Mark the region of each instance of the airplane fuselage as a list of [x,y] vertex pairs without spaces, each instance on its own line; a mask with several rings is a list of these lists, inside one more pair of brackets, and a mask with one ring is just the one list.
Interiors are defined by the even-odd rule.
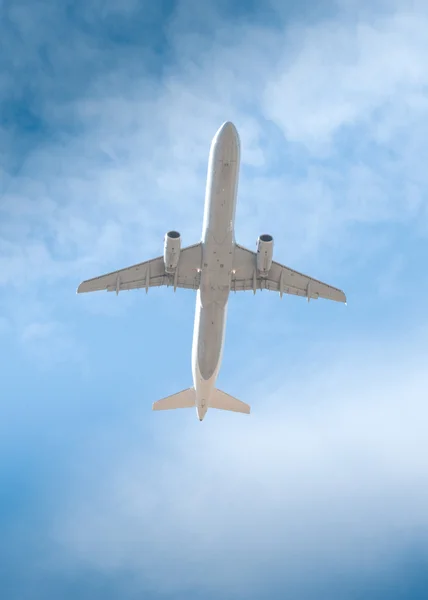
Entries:
[[225,332],[228,299],[230,290],[235,242],[234,226],[240,161],[240,143],[237,131],[232,123],[226,122],[220,129],[211,143],[208,168],[202,236],[202,258],[200,288],[197,292],[192,353],[192,368],[193,382],[196,393],[196,408],[198,417],[201,421],[207,412],[210,397],[213,391],[221,364]]
[[106,290],[110,292],[145,288],[147,294],[150,287],[173,286],[174,291],[179,288],[196,290],[196,303],[192,355],[193,386],[153,402],[153,410],[161,411],[196,407],[197,416],[201,422],[209,408],[250,415],[250,405],[218,389],[216,383],[222,360],[228,301],[230,291],[245,291],[268,290],[278,293],[280,298],[285,294],[307,298],[308,302],[312,299],[323,298],[346,303],[346,296],[343,291],[292,269],[273,259],[273,237],[267,233],[258,236],[256,252],[235,243],[234,227],[240,163],[240,143],[237,130],[231,122],[226,122],[219,128],[212,141],[209,156],[202,235],[200,242],[181,249],[181,237],[178,231],[168,231],[164,236],[164,255],[140,263],[83,281],[78,288],[78,293]]

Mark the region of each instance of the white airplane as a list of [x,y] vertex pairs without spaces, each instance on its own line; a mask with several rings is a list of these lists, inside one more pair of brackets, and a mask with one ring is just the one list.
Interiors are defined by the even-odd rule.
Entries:
[[195,407],[199,421],[203,420],[208,408],[213,408],[249,414],[249,405],[219,390],[215,386],[222,359],[229,292],[267,290],[277,291],[282,299],[283,293],[314,299],[323,298],[346,303],[345,294],[340,290],[295,271],[273,260],[273,237],[268,234],[259,235],[256,253],[235,243],[234,227],[240,160],[240,143],[238,133],[232,122],[225,122],[216,133],[211,144],[206,187],[204,216],[201,242],[181,249],[181,237],[178,231],[170,231],[165,235],[163,256],[126,268],[82,282],[78,288],[78,293],[106,290],[117,294],[122,290],[145,288],[146,293],[150,287],[169,286],[196,290],[196,306],[192,352],[192,364],[193,386],[153,403],[153,411]]

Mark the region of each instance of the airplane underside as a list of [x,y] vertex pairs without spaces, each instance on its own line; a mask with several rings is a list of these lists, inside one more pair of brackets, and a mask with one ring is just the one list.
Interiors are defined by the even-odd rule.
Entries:
[[173,229],[164,236],[164,255],[141,263],[84,281],[79,286],[77,292],[82,293],[104,290],[118,294],[124,290],[146,289],[163,286],[196,290],[196,302],[192,357],[193,386],[153,403],[153,411],[196,407],[198,417],[201,421],[209,408],[248,414],[251,406],[217,389],[215,384],[221,364],[225,335],[227,301],[230,292],[268,290],[278,293],[280,298],[285,294],[314,300],[322,298],[346,304],[346,297],[343,291],[294,270],[273,260],[274,239],[270,234],[261,234],[258,238],[255,252],[235,243],[234,228],[240,160],[240,142],[238,132],[232,123],[226,122],[219,128],[212,141],[209,156],[202,235],[199,243],[181,248],[181,234]]

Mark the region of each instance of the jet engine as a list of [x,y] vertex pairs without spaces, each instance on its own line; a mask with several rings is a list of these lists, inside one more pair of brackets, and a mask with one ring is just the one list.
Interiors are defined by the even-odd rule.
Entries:
[[273,250],[273,237],[268,234],[263,234],[259,236],[257,243],[257,269],[259,277],[267,277],[272,264]]
[[175,231],[170,231],[166,233],[164,240],[164,259],[165,269],[166,273],[174,273],[174,272],[178,265],[180,255],[181,247],[181,237],[179,232]]

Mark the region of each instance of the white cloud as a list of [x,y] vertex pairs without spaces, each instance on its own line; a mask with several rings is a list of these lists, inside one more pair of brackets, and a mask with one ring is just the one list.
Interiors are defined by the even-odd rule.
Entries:
[[[166,31],[175,59],[158,78],[142,66],[146,57],[119,50],[106,73],[98,73],[81,95],[70,101],[39,74],[45,94],[41,111],[57,129],[68,132],[60,139],[47,140],[31,152],[21,170],[7,186],[0,208],[0,265],[4,289],[22,297],[23,315],[14,322],[27,327],[28,286],[32,286],[32,299],[46,307],[46,314],[36,316],[42,320],[59,320],[59,308],[64,306],[64,295],[58,296],[57,289],[70,290],[70,303],[81,279],[161,254],[163,233],[172,227],[182,232],[184,245],[200,237],[209,142],[218,125],[227,118],[235,120],[241,133],[243,153],[237,215],[237,236],[241,243],[251,246],[261,231],[274,234],[278,258],[297,268],[336,283],[336,273],[351,272],[362,263],[373,264],[380,282],[389,265],[374,263],[379,247],[389,247],[392,261],[396,253],[387,226],[392,223],[408,224],[421,235],[426,235],[426,109],[426,46],[422,31],[426,16],[422,11],[419,18],[400,5],[382,16],[367,9],[356,21],[343,9],[334,20],[324,19],[305,26],[286,20],[275,28],[223,22],[217,14],[218,26],[215,36],[195,37],[178,14]],[[62,60],[69,70],[70,55],[77,64],[97,63],[100,50],[90,45],[81,32],[66,39],[58,55],[50,54],[57,83]],[[391,286],[398,281],[389,270]],[[21,27],[33,27],[26,18]],[[112,55],[112,48],[104,48],[107,57]],[[8,311],[7,292],[3,297]]]
[[[129,567],[161,590],[180,590],[192,585],[221,592],[238,583],[243,597],[256,588],[262,572],[264,581],[281,573],[285,588],[296,580],[303,591],[307,564],[314,564],[311,586],[318,586],[325,568],[338,574],[348,572],[363,578],[377,569],[389,570],[416,536],[426,545],[428,532],[427,503],[428,444],[425,425],[428,415],[426,392],[428,381],[425,346],[421,337],[411,336],[391,344],[387,353],[384,344],[367,339],[353,345],[336,347],[331,355],[319,361],[314,372],[286,373],[286,381],[267,379],[239,391],[241,396],[254,405],[251,417],[210,411],[201,426],[192,412],[156,418],[156,440],[148,450],[146,443],[126,444],[116,430],[81,450],[87,459],[77,458],[79,465],[65,514],[57,515],[55,535],[65,549],[69,559],[108,570]],[[91,463],[91,451],[98,475],[94,479]]]
[[[327,278],[346,266],[352,281],[356,265],[368,264],[380,246],[389,248],[388,262],[376,263],[364,271],[364,283],[374,270],[381,291],[389,293],[406,271],[408,256],[391,244],[385,226],[393,221],[426,235],[422,217],[426,215],[426,67],[425,14],[415,17],[399,5],[382,18],[367,8],[356,26],[345,14],[304,27],[290,22],[278,28],[222,25],[216,38],[184,34],[177,19],[167,32],[178,62],[157,79],[134,64],[144,64],[145,56],[122,54],[107,74],[96,77],[72,103],[54,95],[53,84],[43,80],[47,99],[42,110],[56,127],[67,132],[61,140],[48,141],[31,152],[21,170],[2,191],[0,242],[3,322],[19,331],[24,346],[47,363],[83,355],[72,329],[60,321],[80,279],[160,253],[164,230],[179,228],[187,245],[199,237],[209,142],[218,125],[226,119],[235,119],[242,137],[243,161],[238,208],[238,239],[248,246],[264,229],[275,234],[279,258],[298,268],[322,263]],[[303,580],[304,561],[333,566],[335,572],[389,565],[416,532],[424,538],[427,527],[426,358],[425,343],[418,339],[399,343],[385,356],[390,340],[344,351],[325,341],[320,349],[326,358],[315,373],[301,367],[297,377],[278,364],[276,370],[287,382],[262,381],[255,390],[227,389],[254,404],[251,418],[210,412],[201,427],[193,414],[155,416],[157,440],[149,452],[139,439],[132,450],[127,432],[105,430],[105,437],[93,436],[93,446],[82,445],[66,508],[55,515],[54,534],[71,558],[109,569],[132,567],[160,588],[185,588],[186,584],[231,586],[239,580],[256,587],[262,570],[274,569],[280,557],[288,580]],[[58,60],[51,66],[58,82],[61,64],[101,61],[100,51],[78,36],[58,46]],[[51,22],[14,13],[26,34],[53,29]],[[135,296],[129,294],[110,310],[124,311]],[[250,381],[250,374],[236,373],[237,381]],[[101,309],[91,297],[87,310]],[[135,421],[147,420],[147,406]],[[80,90],[72,76],[67,84]],[[108,11],[120,10],[111,0]],[[123,8],[132,12],[133,1]]]
[[403,101],[409,109],[426,107],[425,87],[428,80],[428,71],[425,58],[428,50],[425,33],[428,21],[428,15],[408,13],[405,9],[394,14],[382,15],[371,14],[369,19],[361,21],[332,19],[310,27],[301,27],[300,35],[302,42],[294,60],[285,59],[280,62],[278,77],[266,88],[266,110],[283,128],[290,139],[317,146],[329,141],[342,128],[347,126],[376,127],[376,110],[388,112]]
[[[189,230],[195,233],[199,226],[209,142],[218,125],[226,118],[236,119],[242,135],[244,165],[260,165],[261,171],[244,170],[241,180],[241,203],[248,202],[255,209],[267,182],[276,189],[271,202],[279,205],[280,197],[293,198],[303,193],[287,211],[287,218],[294,217],[303,226],[315,211],[319,217],[316,229],[310,234],[314,250],[330,236],[332,217],[339,220],[339,227],[346,228],[347,222],[362,219],[383,220],[386,212],[381,208],[390,188],[384,179],[376,186],[376,172],[369,166],[347,164],[344,174],[336,173],[336,185],[329,178],[329,169],[319,168],[314,171],[307,157],[302,162],[311,169],[302,176],[294,177],[289,172],[298,165],[288,163],[284,173],[275,172],[260,176],[269,165],[262,118],[273,118],[289,139],[312,144],[327,141],[344,125],[372,123],[374,110],[383,109],[380,137],[390,136],[398,122],[388,120],[388,115],[404,102],[416,104],[420,120],[425,119],[426,109],[423,92],[428,73],[423,57],[425,48],[424,19],[397,13],[369,24],[350,25],[346,22],[325,22],[303,29],[297,43],[293,28],[285,28],[281,35],[262,28],[244,27],[238,31],[228,29],[199,54],[178,31],[173,36],[180,67],[169,72],[157,85],[145,75],[136,81],[124,71],[113,72],[93,83],[92,98],[81,100],[68,109],[84,127],[83,137],[69,139],[64,149],[53,144],[36,151],[26,168],[27,178],[21,177],[16,185],[21,193],[7,199],[9,216],[12,205],[25,206],[25,198],[29,198],[60,250],[67,249],[72,240],[79,256],[93,254],[95,262],[111,263],[111,255],[97,239],[108,234],[108,244],[115,254],[126,253],[125,246],[137,239],[128,235],[133,223],[140,239],[165,227],[165,211],[183,225],[190,218]],[[375,195],[368,208],[352,198],[359,191]],[[345,186],[343,207],[329,200],[330,194],[338,195],[337,184]],[[150,237],[149,243],[140,248],[145,251],[154,248],[156,238]],[[363,144],[372,138],[372,133],[363,131]],[[270,149],[283,156],[284,146]],[[288,50],[291,41],[296,45],[289,57]],[[316,185],[321,186],[321,195],[313,190]],[[39,172],[47,183],[41,186]],[[351,137],[359,144],[358,132]]]
[[[96,269],[119,265],[121,260],[134,260],[161,247],[161,236],[165,227],[180,227],[189,239],[199,235],[209,142],[218,125],[228,117],[237,121],[243,141],[243,171],[240,184],[240,209],[247,219],[240,227],[254,235],[257,228],[270,224],[275,213],[275,228],[285,230],[296,257],[301,252],[309,258],[325,245],[342,247],[350,224],[418,216],[421,205],[421,185],[425,183],[420,152],[416,182],[413,165],[411,189],[402,188],[399,197],[394,187],[408,165],[407,150],[411,148],[417,126],[425,123],[426,107],[424,88],[428,74],[425,60],[424,18],[401,12],[352,24],[348,20],[325,21],[307,27],[285,26],[282,32],[248,26],[225,30],[196,53],[194,36],[187,37],[172,27],[171,36],[179,64],[156,83],[146,74],[136,80],[121,67],[94,81],[91,93],[74,104],[51,107],[58,121],[76,117],[84,134],[69,138],[65,146],[51,144],[35,151],[14,186],[16,192],[4,201],[9,219],[4,227],[14,232],[14,248],[4,249],[3,256],[12,269],[26,269],[29,277],[59,277],[65,271],[76,280]],[[282,141],[273,143],[266,131],[266,119],[272,119],[290,141],[299,141],[311,147],[331,141],[331,162],[319,164]],[[413,130],[406,133],[402,152],[394,159],[372,157],[374,140],[395,150],[394,140],[409,110]],[[347,134],[351,153],[333,136],[344,127],[359,126]],[[16,222],[24,217],[36,226],[19,234]],[[36,269],[24,255],[33,253],[35,243],[40,244]],[[64,263],[64,256],[73,257],[72,263]]]

